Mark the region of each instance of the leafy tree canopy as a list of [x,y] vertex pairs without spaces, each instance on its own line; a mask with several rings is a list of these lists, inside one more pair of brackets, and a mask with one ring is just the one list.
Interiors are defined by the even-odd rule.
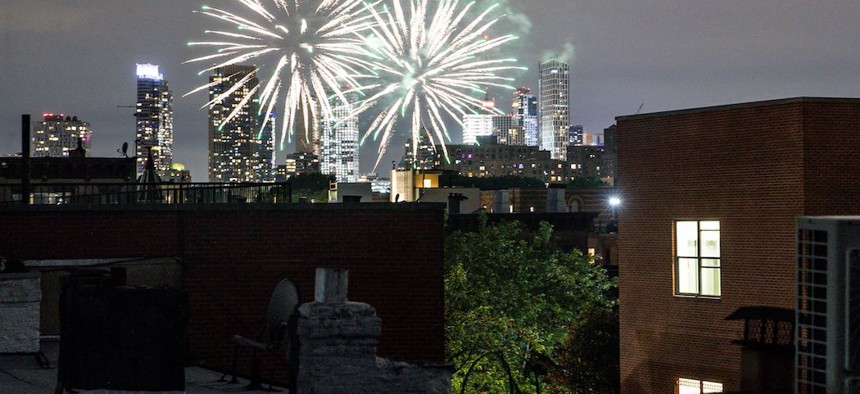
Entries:
[[468,233],[456,232],[449,236],[446,246],[445,277],[447,356],[456,369],[454,380],[454,390],[459,393],[466,379],[466,392],[496,393],[509,392],[511,376],[514,386],[523,392],[535,392],[546,369],[550,368],[556,351],[568,335],[568,326],[584,320],[587,310],[611,310],[616,303],[609,292],[615,285],[604,269],[577,251],[569,252],[559,249],[552,241],[552,228],[544,222],[536,234],[528,236],[524,226],[518,222],[504,222],[489,226],[484,225],[478,232]]

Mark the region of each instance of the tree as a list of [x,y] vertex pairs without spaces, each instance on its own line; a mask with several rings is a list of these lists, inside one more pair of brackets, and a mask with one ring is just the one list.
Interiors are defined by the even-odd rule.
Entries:
[[299,201],[299,198],[305,197],[310,200],[314,200],[318,202],[327,202],[330,183],[334,181],[335,177],[331,175],[327,175],[319,173],[305,173],[303,174],[298,174],[290,178],[290,182],[292,186],[293,203]]
[[550,372],[549,379],[554,388],[551,392],[577,394],[589,394],[593,393],[610,394],[620,392],[619,341],[619,317],[617,308],[609,309],[599,309],[588,311],[583,321],[575,323],[569,327],[568,337],[556,353],[557,367]]
[[616,304],[609,292],[615,285],[604,269],[577,251],[567,252],[560,249],[552,242],[552,230],[550,224],[542,223],[537,233],[529,234],[520,222],[504,222],[493,225],[482,225],[478,232],[470,233],[456,232],[449,236],[446,246],[445,276],[447,356],[456,369],[454,380],[454,392],[460,392],[466,382],[466,392],[538,392],[544,371],[551,368],[554,352],[568,335],[567,326],[585,320],[584,310],[610,310]]

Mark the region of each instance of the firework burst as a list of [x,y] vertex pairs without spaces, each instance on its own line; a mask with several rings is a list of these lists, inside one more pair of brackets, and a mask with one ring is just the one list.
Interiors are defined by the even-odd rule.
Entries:
[[[232,30],[206,30],[206,34],[214,37],[212,41],[190,42],[190,46],[211,48],[214,52],[185,62],[214,62],[212,66],[202,70],[200,75],[222,67],[253,61],[271,61],[267,71],[271,73],[266,80],[257,75],[263,68],[257,68],[256,72],[238,80],[235,85],[202,107],[205,108],[223,100],[253,77],[258,77],[262,82],[252,94],[260,93],[259,115],[271,113],[282,99],[281,145],[299,122],[307,129],[321,117],[313,108],[319,108],[324,113],[331,112],[328,96],[336,96],[345,102],[345,91],[363,91],[362,80],[373,75],[371,63],[367,60],[369,55],[362,35],[374,27],[375,19],[363,0],[235,0],[242,5],[246,15],[206,6],[198,12],[230,26]],[[207,90],[218,81],[201,86],[186,95]],[[267,126],[270,117],[264,116],[260,131]],[[237,115],[234,110],[223,123]]]
[[488,52],[517,38],[511,34],[490,39],[485,33],[502,18],[489,16],[498,5],[492,5],[472,19],[470,11],[476,2],[471,2],[460,8],[460,0],[390,0],[390,6],[369,7],[374,23],[365,39],[376,58],[373,62],[376,71],[390,83],[372,86],[377,89],[355,110],[360,113],[385,99],[389,103],[374,119],[362,140],[362,144],[371,136],[375,141],[381,138],[375,170],[389,143],[398,120],[404,118],[411,119],[412,146],[413,154],[417,153],[419,136],[423,129],[434,145],[440,145],[447,158],[446,139],[450,140],[445,121],[446,115],[462,125],[462,116],[483,104],[480,97],[488,87],[502,87],[514,90],[507,83],[513,79],[504,77],[497,73],[524,68],[511,65],[517,60],[511,58],[499,59],[489,58]]

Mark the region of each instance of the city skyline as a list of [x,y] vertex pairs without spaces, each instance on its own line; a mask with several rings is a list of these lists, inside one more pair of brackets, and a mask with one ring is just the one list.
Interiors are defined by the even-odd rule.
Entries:
[[[598,132],[613,123],[615,116],[635,113],[644,102],[642,113],[791,96],[857,96],[860,56],[852,41],[860,30],[853,22],[860,12],[850,1],[830,2],[827,7],[804,4],[789,5],[768,1],[721,4],[626,3],[609,5],[594,1],[547,0],[530,6],[516,3],[507,6],[512,17],[504,22],[522,36],[512,54],[531,69],[513,83],[537,90],[537,63],[551,51],[564,54],[566,46],[576,46],[575,56],[569,61],[571,77],[571,124],[584,124],[586,132]],[[210,22],[191,13],[198,5],[155,0],[142,4],[123,5],[105,1],[87,0],[70,7],[56,1],[38,0],[7,6],[0,22],[0,87],[5,92],[0,99],[0,156],[20,151],[20,113],[73,113],[92,124],[94,135],[93,155],[115,157],[122,142],[134,143],[134,131],[129,122],[130,111],[116,106],[134,103],[134,63],[160,64],[176,95],[175,159],[190,168],[196,180],[206,175],[206,110],[197,110],[206,99],[198,95],[182,99],[177,97],[206,81],[194,65],[180,65],[192,55],[184,43],[198,34]],[[35,64],[27,59],[44,53],[65,61]],[[505,102],[512,92],[492,90],[498,102]],[[364,146],[362,157],[375,157],[374,146]],[[362,160],[362,172],[368,171],[372,160]],[[453,135],[452,142],[457,144],[460,135]],[[394,148],[388,154],[400,158]]]

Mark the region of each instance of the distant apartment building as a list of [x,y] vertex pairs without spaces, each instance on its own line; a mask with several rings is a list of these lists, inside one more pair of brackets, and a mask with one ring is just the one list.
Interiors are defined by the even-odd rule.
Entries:
[[494,115],[490,114],[465,114],[463,121],[463,145],[473,145],[477,143],[477,138],[480,137],[493,135],[493,119]]
[[[258,115],[259,109],[257,67],[248,65],[233,65],[215,69],[210,79],[209,133],[209,180],[213,182],[259,182],[272,181],[274,177],[274,150],[273,131],[276,119],[273,114]],[[261,129],[265,116],[269,116],[265,127]]]
[[571,125],[568,129],[568,146],[578,146],[584,144],[584,129],[582,125]]
[[32,151],[34,157],[69,157],[69,152],[77,148],[80,141],[84,150],[91,150],[92,142],[92,129],[90,123],[79,120],[76,116],[66,116],[62,114],[56,114],[46,113],[41,121],[36,122],[32,137]]
[[567,165],[570,176],[574,178],[614,179],[615,165],[612,155],[608,155],[604,146],[572,145],[567,147]]
[[413,151],[412,138],[408,138],[404,146],[404,156],[399,166],[400,168],[405,169],[429,170],[435,167],[436,157],[442,154],[441,149],[438,152],[436,147],[427,135],[427,131],[423,129],[419,136],[417,148],[416,152]]
[[477,144],[480,137],[493,136],[499,144],[506,145],[525,145],[525,132],[523,127],[517,123],[512,115],[484,114],[468,114],[464,116],[463,145],[472,145]]
[[473,177],[515,176],[536,178],[548,182],[566,182],[569,178],[563,161],[552,159],[549,152],[530,146],[500,145],[494,136],[478,137],[478,145],[447,145],[450,162],[441,157],[437,158],[437,168],[448,170],[457,170],[462,176]]
[[[860,215],[860,170],[857,153],[860,149],[860,99],[796,98],[619,117],[617,123],[619,191],[623,202],[619,211],[619,257],[623,262],[619,275],[622,393],[695,393],[724,392],[783,393],[794,391],[792,371],[795,360],[794,315],[797,287],[797,216]],[[821,393],[812,384],[798,385],[799,394]]]
[[530,89],[524,87],[517,89],[514,93],[514,97],[512,105],[512,116],[514,126],[521,126],[523,134],[523,144],[530,146],[538,146],[538,106],[537,99],[534,95],[530,94]]
[[351,183],[357,182],[359,177],[359,121],[357,115],[353,114],[353,103],[357,101],[356,94],[348,94],[346,98],[348,102],[344,102],[336,96],[330,97],[330,113],[324,113],[321,122],[321,133],[320,144],[321,148],[320,165],[322,173],[334,175],[337,181]]
[[539,143],[541,150],[550,151],[552,159],[559,160],[566,160],[566,151],[569,141],[570,118],[569,113],[569,69],[567,64],[553,58],[540,64],[539,101],[540,118],[539,123]]
[[166,174],[170,169],[173,162],[174,117],[173,106],[173,98],[168,82],[159,71],[159,66],[151,64],[136,64],[137,82],[137,99],[135,111],[136,123],[136,143],[137,171],[138,175],[143,173],[148,155],[151,151],[156,171],[160,174]]

